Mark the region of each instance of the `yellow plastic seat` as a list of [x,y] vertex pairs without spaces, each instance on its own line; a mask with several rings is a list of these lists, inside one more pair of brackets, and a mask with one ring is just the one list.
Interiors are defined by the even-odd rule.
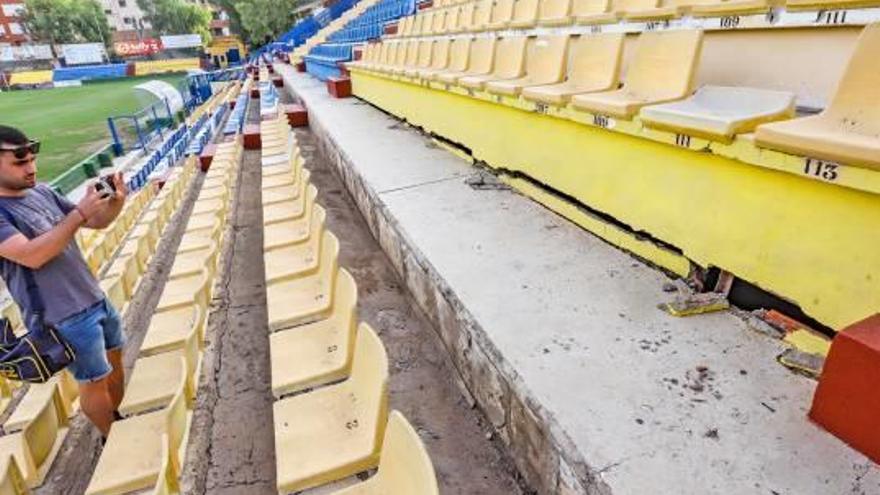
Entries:
[[176,254],[167,280],[173,280],[194,275],[206,270],[212,276],[216,273],[216,269],[220,251],[219,247],[215,242],[209,246],[184,253]]
[[430,10],[424,10],[419,13],[418,17],[422,18],[421,19],[421,23],[419,25],[419,30],[418,35],[425,36],[431,34],[433,23],[434,16],[434,12]]
[[456,5],[449,8],[446,13],[441,31],[442,34],[451,34],[457,32],[459,28],[459,21],[461,14],[461,6]]
[[201,360],[200,345],[200,333],[198,328],[194,326],[190,330],[182,349],[174,350],[140,358],[136,361],[125,389],[125,394],[118,410],[125,417],[136,415],[152,410],[166,407],[173,398],[181,379],[185,380],[189,390],[196,390]]
[[451,77],[454,83],[454,74],[464,74],[468,66],[469,59],[471,48],[472,38],[461,37],[455,39],[451,42],[448,55],[449,59],[446,67],[442,69],[426,71],[422,77],[436,81],[439,80],[442,74],[447,74],[447,77]]
[[359,483],[333,493],[333,495],[439,495],[439,491],[433,465],[425,447],[414,428],[399,411],[394,410],[389,415],[382,446],[378,468],[376,474],[363,483]]
[[306,169],[299,174],[299,178],[292,183],[263,189],[261,196],[261,202],[264,208],[275,203],[287,202],[305,197],[312,193],[312,189],[314,189],[314,194],[317,194],[317,188],[309,183],[310,174]]
[[493,12],[495,5],[495,0],[476,0],[476,4],[471,25],[467,30],[471,32],[477,32],[489,30]]
[[309,275],[286,278],[267,284],[267,307],[270,332],[303,324],[326,317],[332,307],[333,287],[338,269],[338,260],[339,244],[337,238],[325,229],[321,243],[321,251],[318,271]]
[[618,18],[617,15],[611,12],[611,0],[572,0],[572,15],[576,24],[583,25],[604,24],[617,22]]
[[186,233],[191,233],[199,231],[211,231],[218,220],[222,221],[226,213],[222,211],[216,211],[214,212],[210,212],[192,215],[190,216],[187,224],[185,230]]
[[273,395],[277,398],[296,392],[337,381],[349,375],[353,352],[356,322],[357,287],[353,278],[346,270],[339,268],[334,291],[332,312],[328,318],[310,323],[291,330],[276,332],[270,335],[270,346],[272,387]]
[[264,177],[262,181],[262,189],[268,189],[296,184],[298,177],[291,173],[289,174],[277,174]]
[[139,284],[141,275],[140,265],[136,253],[132,254],[118,255],[110,266],[105,271],[102,278],[111,279],[118,277],[122,278],[122,284],[126,300],[132,300]]
[[356,474],[361,471],[376,466],[387,420],[388,388],[388,362],[384,347],[380,339],[368,325],[362,323],[358,328],[350,378],[344,382],[278,401],[273,406],[274,416],[277,476],[277,488],[280,493],[290,493]]
[[387,65],[382,67],[382,72],[389,74],[394,74],[396,70],[403,67],[406,63],[408,55],[411,51],[414,52],[418,42],[417,40],[407,40],[400,43],[395,51],[393,60]]
[[508,28],[523,29],[534,27],[537,23],[539,14],[539,0],[515,0],[514,5],[512,19],[507,25]]
[[499,81],[490,81],[486,83],[486,90],[491,93],[513,96],[519,95],[525,87],[553,84],[559,83],[563,78],[564,74],[565,62],[569,41],[569,35],[559,35],[547,37],[528,38],[526,53],[526,72],[524,76],[516,79]]
[[150,248],[151,253],[155,251],[160,236],[158,226],[156,220],[145,224],[140,222],[139,222],[130,233],[128,237],[128,241],[136,240],[142,237],[146,237]]
[[434,15],[432,20],[432,24],[430,34],[436,35],[444,33],[443,32],[446,21],[446,18],[448,14],[448,9],[439,9],[434,11]]
[[606,91],[617,87],[623,50],[624,35],[620,33],[605,33],[599,34],[581,35],[570,42],[566,81],[557,84],[533,86],[523,88],[522,95],[525,99],[556,105],[566,104],[573,95],[592,92]]
[[632,61],[628,69],[626,81],[622,89],[603,92],[583,94],[572,97],[571,102],[576,109],[587,111],[595,114],[608,115],[619,118],[630,119],[644,106],[682,99],[692,92],[702,45],[702,30],[679,30],[678,31],[646,32],[640,35]]
[[189,403],[191,391],[187,390],[185,379],[181,376],[172,400],[166,409],[114,422],[87,489],[86,495],[116,495],[154,487],[158,480],[164,462],[162,442],[166,434],[168,439],[170,455],[182,460],[185,447],[189,418]]
[[475,20],[475,13],[478,1],[473,1],[462,4],[459,9],[457,24],[450,32],[450,34],[472,31]]
[[180,469],[177,457],[171,454],[170,440],[167,434],[162,434],[162,444],[161,457],[162,461],[156,483],[151,495],[180,495],[180,485],[178,480]]
[[459,78],[456,84],[472,89],[482,89],[488,81],[494,81],[515,79],[521,77],[524,71],[525,52],[527,37],[521,36],[512,36],[514,37],[501,38],[496,45],[494,58],[495,62],[493,70],[489,73],[482,75],[469,75]]
[[148,238],[144,237],[137,239],[128,239],[121,247],[116,257],[123,257],[134,256],[138,266],[139,272],[142,274],[147,271],[152,254]]
[[165,285],[157,306],[156,312],[161,312],[180,307],[187,307],[195,303],[203,307],[209,306],[212,279],[208,271],[204,269],[200,272],[168,281]]
[[205,229],[184,233],[178,245],[177,254],[178,255],[195,250],[203,249],[222,238],[223,224],[218,217],[211,229]]
[[228,206],[225,200],[221,198],[214,198],[210,199],[198,199],[193,206],[192,215],[199,215],[207,213],[215,213],[220,210],[225,210]]
[[321,244],[324,229],[325,213],[324,208],[316,207],[313,211],[309,227],[310,231],[305,242],[278,246],[265,251],[264,256],[266,279],[267,283],[286,278],[304,275],[316,271],[318,267]]
[[491,16],[488,23],[487,28],[491,30],[497,30],[505,28],[510,23],[513,18],[513,10],[515,0],[495,0],[491,12]]
[[314,201],[316,190],[315,188],[309,188],[305,194],[299,194],[293,199],[271,203],[263,206],[263,224],[267,225],[278,222],[288,220],[294,220],[302,217],[311,206],[309,203]]
[[125,287],[125,283],[121,275],[113,278],[104,278],[99,283],[100,288],[105,294],[107,298],[110,302],[118,311],[123,316],[126,312],[129,299],[128,299]]
[[540,3],[537,24],[541,26],[561,26],[571,24],[573,20],[572,15],[572,0],[541,0]]
[[786,0],[785,4],[786,10],[794,11],[803,10],[832,10],[865,7],[878,7],[880,4],[875,0]]
[[692,96],[684,100],[641,108],[640,118],[648,126],[679,133],[704,137],[717,140],[728,140],[737,134],[752,132],[759,124],[791,118],[795,113],[795,97],[794,93],[748,88],[735,87],[703,86]]
[[695,17],[719,17],[731,15],[747,15],[766,14],[773,6],[774,2],[767,0],[723,0],[710,3],[698,4],[690,6],[690,14]]
[[387,42],[383,42],[383,49],[378,62],[369,64],[365,68],[372,72],[382,73],[390,71],[390,68],[393,64],[396,58],[398,49],[404,45],[404,43],[400,41],[391,41]]
[[214,198],[229,198],[229,190],[226,188],[212,188],[206,189],[203,187],[199,193],[198,200],[206,200]]
[[3,424],[3,430],[7,433],[13,433],[23,430],[27,424],[34,420],[44,407],[49,396],[57,392],[59,396],[62,408],[69,419],[79,410],[79,386],[71,374],[65,370],[43,384],[30,384],[12,413]]
[[817,115],[762,125],[756,128],[755,139],[757,145],[799,155],[880,170],[880,73],[877,69],[877,62],[880,58],[880,23],[874,23],[864,28],[837,88],[826,109]]
[[623,12],[624,18],[631,21],[668,20],[680,17],[689,12],[694,5],[706,4],[715,2],[717,0],[661,0],[660,4],[654,7],[640,8],[632,8]]
[[405,68],[402,72],[402,75],[411,78],[417,77],[421,70],[426,70],[431,66],[433,47],[435,42],[431,40],[426,40],[419,42],[418,51],[416,62],[412,67]]
[[5,455],[0,461],[0,495],[29,495],[31,494],[21,470],[14,456],[10,455]]
[[150,356],[184,348],[186,341],[192,329],[198,330],[200,337],[200,344],[204,340],[207,309],[196,304],[192,304],[153,314],[139,352],[139,356]]
[[0,439],[0,458],[14,457],[17,464],[21,469],[26,483],[31,488],[40,486],[59,451],[68,431],[68,419],[58,387],[52,387],[52,393],[45,395],[36,415],[24,427],[21,432],[3,435]]
[[424,51],[423,46],[427,47],[428,53],[430,53],[430,40],[413,40],[408,42],[404,62],[402,66],[397,66],[392,69],[392,73],[399,76],[404,76],[407,70],[416,68],[419,60],[419,53]]
[[[310,188],[304,202],[303,212],[299,217],[277,218],[277,217],[284,214],[284,209],[280,214],[276,212],[272,212],[272,223],[264,223],[264,251],[275,247],[303,242],[308,238],[312,214],[313,210],[321,209],[323,214],[323,209],[314,202],[315,193],[316,189]],[[273,207],[276,205],[285,205],[285,203],[276,203],[268,207]]]

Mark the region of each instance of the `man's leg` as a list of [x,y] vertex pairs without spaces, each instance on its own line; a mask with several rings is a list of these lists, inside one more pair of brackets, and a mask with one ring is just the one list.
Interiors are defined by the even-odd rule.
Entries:
[[107,350],[107,356],[112,368],[111,374],[108,377],[108,390],[113,407],[113,411],[117,411],[123,399],[125,383],[124,371],[122,361],[122,349]]
[[116,408],[113,403],[109,390],[110,375],[93,382],[80,382],[79,386],[80,396],[80,404],[83,411],[88,418],[101,432],[105,439],[108,435],[114,418],[113,412]]

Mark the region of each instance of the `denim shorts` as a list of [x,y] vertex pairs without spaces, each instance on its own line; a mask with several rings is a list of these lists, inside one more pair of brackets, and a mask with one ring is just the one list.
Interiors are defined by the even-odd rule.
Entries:
[[67,318],[55,326],[61,335],[75,351],[75,360],[67,367],[76,380],[82,382],[92,382],[100,380],[110,374],[112,367],[107,357],[107,351],[121,349],[125,341],[121,318],[106,298],[80,312]]

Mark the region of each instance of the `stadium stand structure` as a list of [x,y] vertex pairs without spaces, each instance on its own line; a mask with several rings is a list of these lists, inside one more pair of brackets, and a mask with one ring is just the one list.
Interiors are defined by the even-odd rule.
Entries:
[[[351,19],[339,30],[329,34],[326,42],[317,45],[309,51],[308,55],[304,56],[307,71],[319,79],[324,80],[341,75],[340,64],[352,60],[354,47],[369,41],[379,39],[384,33],[386,24],[395,21],[403,16],[412,14],[415,8],[414,0],[381,0],[372,3]],[[364,0],[359,6],[363,4],[370,0]]]

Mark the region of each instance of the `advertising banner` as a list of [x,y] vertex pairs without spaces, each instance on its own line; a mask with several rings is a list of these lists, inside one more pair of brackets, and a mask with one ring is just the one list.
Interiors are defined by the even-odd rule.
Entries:
[[175,35],[161,36],[160,38],[164,49],[190,48],[202,46],[202,41],[199,34],[185,34],[183,35]]
[[124,57],[129,56],[140,56],[153,54],[162,50],[163,48],[161,40],[153,38],[145,38],[138,41],[122,41],[114,43],[114,49],[117,55]]
[[84,43],[82,44],[68,44],[60,45],[60,51],[66,62],[69,65],[100,64],[104,60],[105,52],[104,46],[100,43]]
[[0,47],[0,61],[7,62],[38,60],[49,60],[53,58],[52,52],[49,45],[30,45],[14,46],[6,45]]

